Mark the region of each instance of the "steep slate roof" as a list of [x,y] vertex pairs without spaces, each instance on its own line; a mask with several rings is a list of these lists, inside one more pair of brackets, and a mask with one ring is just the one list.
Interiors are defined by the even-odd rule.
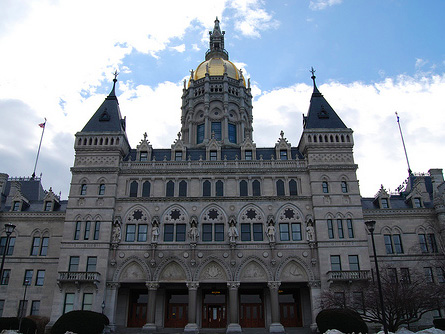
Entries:
[[113,81],[113,87],[110,93],[102,104],[84,127],[81,132],[121,132],[125,131],[125,120],[121,116],[118,100],[115,94],[115,87],[117,80],[116,77]]
[[[316,85],[315,80],[315,75],[313,74],[312,78],[314,87],[307,116],[304,119],[304,129],[346,129],[347,127],[340,118],[327,101],[319,91]],[[316,71],[312,70],[314,74],[314,72]]]

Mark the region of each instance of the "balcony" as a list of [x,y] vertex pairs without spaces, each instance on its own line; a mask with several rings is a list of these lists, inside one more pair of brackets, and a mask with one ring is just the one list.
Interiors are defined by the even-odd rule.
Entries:
[[368,281],[370,278],[370,271],[368,270],[359,270],[357,271],[330,271],[327,273],[329,282],[351,282],[349,283],[360,281]]
[[78,290],[80,290],[80,285],[83,284],[89,284],[87,283],[93,284],[98,290],[98,284],[100,281],[100,273],[96,272],[71,272],[58,272],[59,275],[57,281],[60,290],[62,290],[62,284],[72,283],[76,285]]

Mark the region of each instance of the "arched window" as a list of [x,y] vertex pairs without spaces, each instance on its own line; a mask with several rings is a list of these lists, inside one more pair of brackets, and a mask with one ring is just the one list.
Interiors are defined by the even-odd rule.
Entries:
[[239,185],[240,187],[240,196],[248,196],[248,192],[247,181],[245,180],[241,180]]
[[260,181],[256,180],[254,180],[252,184],[253,196],[261,196],[261,194]]
[[150,197],[150,189],[151,185],[149,181],[145,181],[143,184],[142,193],[142,197]]
[[186,197],[187,195],[187,182],[185,180],[181,180],[183,181],[180,181],[179,186],[179,196],[182,197]]
[[291,196],[293,196],[297,195],[297,182],[293,179],[292,178],[289,182],[289,191]]
[[205,124],[198,124],[197,127],[197,144],[199,144],[203,142],[204,140],[205,128]]
[[86,195],[87,190],[87,186],[86,184],[82,184],[81,186],[80,195]]
[[276,181],[276,186],[277,196],[283,196],[285,195],[284,182],[285,181],[281,180],[282,179]]
[[203,195],[204,197],[208,197],[211,196],[211,184],[209,180],[205,180],[203,183]]
[[327,183],[327,181],[323,181],[322,184],[322,189],[323,193],[329,193],[328,181]]
[[234,143],[238,142],[237,141],[236,130],[236,125],[231,123],[229,123],[228,126],[228,130],[229,142]]
[[171,180],[167,182],[166,189],[166,196],[169,197],[173,197],[174,195],[174,182]]
[[104,195],[105,191],[105,184],[101,184],[100,183],[99,190],[98,194],[100,195]]
[[224,186],[223,181],[219,180],[216,183],[216,196],[220,197],[224,196]]
[[138,193],[138,185],[137,181],[132,181],[130,185],[130,197],[137,197]]
[[346,181],[342,181],[341,183],[341,187],[342,193],[348,193],[348,186]]

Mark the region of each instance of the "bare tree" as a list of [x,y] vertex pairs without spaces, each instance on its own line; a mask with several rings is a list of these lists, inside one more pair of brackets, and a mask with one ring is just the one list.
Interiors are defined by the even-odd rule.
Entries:
[[[434,283],[430,283],[425,280],[425,276],[418,273],[414,273],[408,277],[404,277],[399,281],[386,268],[381,271],[382,290],[384,298],[386,319],[388,330],[394,332],[403,324],[408,325],[421,319],[422,315],[429,311],[438,309],[445,306],[445,295],[443,289]],[[363,285],[355,290],[355,298],[343,298],[341,293],[333,291],[325,291],[322,295],[323,306],[327,308],[338,307],[343,307],[355,309],[361,313],[363,319],[368,322],[382,323],[381,311],[378,288],[376,282],[370,282],[366,285]],[[358,295],[361,300],[357,299]]]

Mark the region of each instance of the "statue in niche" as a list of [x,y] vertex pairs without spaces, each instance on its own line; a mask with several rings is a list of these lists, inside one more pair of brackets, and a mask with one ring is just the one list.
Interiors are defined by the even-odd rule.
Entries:
[[306,235],[307,241],[311,242],[315,241],[315,233],[312,220],[310,220],[307,222]]
[[155,221],[154,220],[152,227],[152,243],[157,243],[159,238],[160,232],[160,230],[157,222]]
[[194,221],[192,221],[191,226],[189,232],[189,236],[190,240],[192,243],[196,243],[199,237],[199,231],[196,225],[196,222]]
[[113,227],[112,236],[112,243],[119,243],[121,240],[121,229],[120,224],[116,221]]
[[269,242],[275,242],[275,225],[274,227],[273,222],[270,222],[266,230],[266,233],[269,240]]
[[236,226],[234,221],[231,221],[230,226],[228,230],[229,241],[232,243],[235,243],[237,238],[239,237],[239,234]]

